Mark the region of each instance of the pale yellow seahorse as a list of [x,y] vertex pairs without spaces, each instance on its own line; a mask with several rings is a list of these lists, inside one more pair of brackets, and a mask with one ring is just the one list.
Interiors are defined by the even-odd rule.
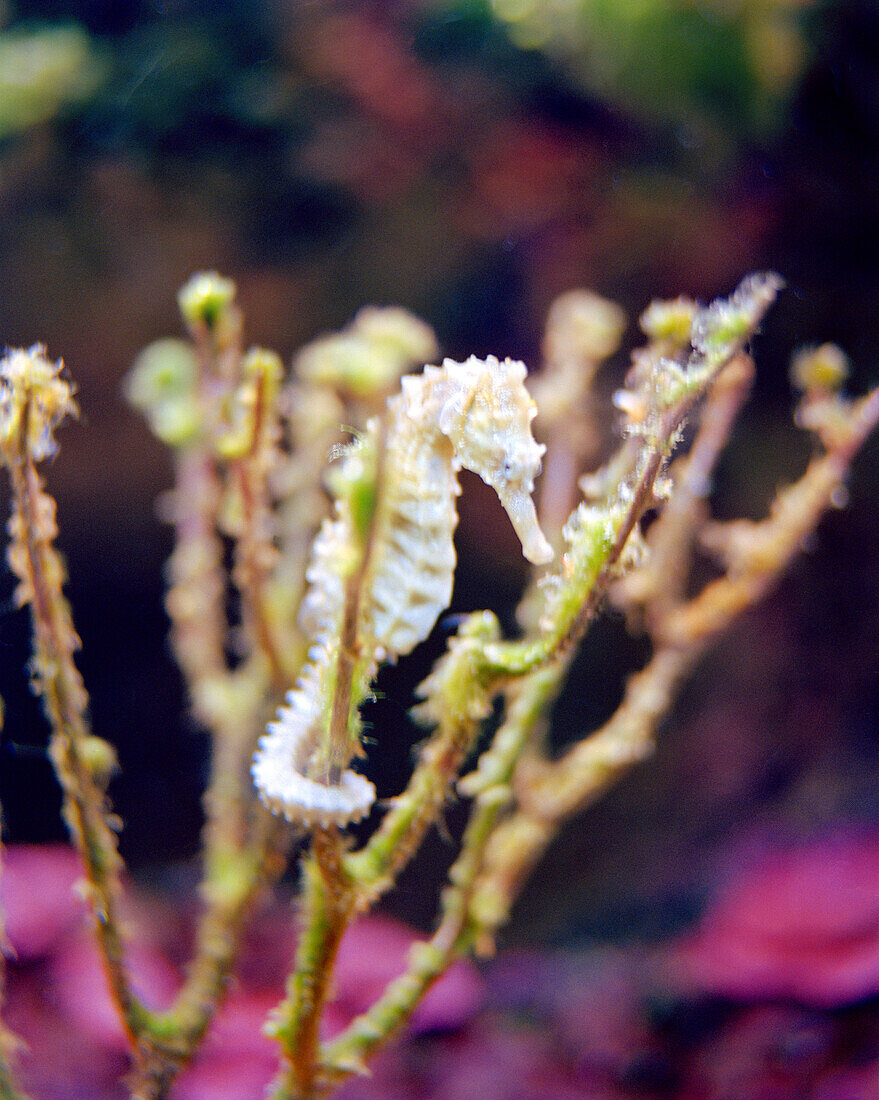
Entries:
[[[524,385],[526,368],[520,361],[471,358],[462,363],[449,360],[402,380],[402,392],[388,401],[385,425],[371,419],[364,436],[350,451],[345,463],[362,463],[384,445],[357,611],[356,650],[362,656],[351,713],[366,694],[379,661],[396,659],[426,638],[451,596],[455,561],[453,538],[457,520],[458,471],[464,467],[476,473],[496,491],[520,539],[525,557],[535,563],[549,562],[553,553],[539,527],[531,494],[544,449],[532,438],[531,422],[537,410]],[[325,733],[336,687],[339,646],[346,600],[345,576],[351,571],[352,519],[346,499],[338,499],[335,518],[326,521],[316,541],[307,575],[309,586],[300,617],[313,639],[308,661],[298,683],[261,740],[252,768],[255,784],[267,806],[291,820],[309,825],[342,824],[363,818],[375,799],[374,787],[363,777],[347,767],[330,776],[326,768]]]

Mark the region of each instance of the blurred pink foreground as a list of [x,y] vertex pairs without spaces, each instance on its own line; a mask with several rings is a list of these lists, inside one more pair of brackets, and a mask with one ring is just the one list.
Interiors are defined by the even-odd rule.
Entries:
[[[348,1100],[553,1100],[682,1097],[691,1100],[770,1096],[773,1100],[869,1100],[879,1093],[879,832],[837,835],[796,848],[773,849],[762,843],[728,861],[730,869],[698,924],[677,940],[658,948],[609,947],[584,951],[505,951],[485,967],[459,963],[436,985],[419,1009],[406,1036],[378,1056],[370,1078],[350,1082],[339,1095]],[[5,916],[7,971],[5,1021],[25,1043],[19,1062],[21,1083],[33,1100],[113,1100],[124,1097],[125,1042],[77,890],[79,860],[69,848],[19,846],[6,850],[0,888]],[[231,991],[194,1064],[180,1077],[172,1100],[259,1100],[277,1068],[274,1044],[260,1032],[267,1014],[280,998],[292,953],[295,922],[290,906],[277,905],[261,916],[247,939]],[[130,965],[140,991],[153,1007],[168,1005],[176,992],[192,938],[194,911],[132,888],[128,892],[126,925],[132,931]],[[360,919],[343,941],[329,1023],[334,1033],[367,1008],[403,966],[414,933],[387,917]]]

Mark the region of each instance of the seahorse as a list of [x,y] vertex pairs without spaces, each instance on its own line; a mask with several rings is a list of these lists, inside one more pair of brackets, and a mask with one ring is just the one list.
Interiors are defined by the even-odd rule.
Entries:
[[[460,362],[448,360],[402,379],[401,392],[388,400],[384,423],[373,417],[345,460],[361,477],[364,464],[380,470],[355,615],[358,664],[352,692],[349,730],[354,729],[354,745],[345,753],[348,760],[357,749],[357,707],[365,696],[380,661],[394,661],[425,639],[450,599],[456,561],[453,538],[457,522],[458,471],[463,467],[476,473],[495,490],[521,542],[524,556],[534,564],[549,562],[553,553],[539,526],[531,494],[545,448],[534,440],[530,427],[537,410],[524,385],[526,369],[522,362],[491,357]],[[340,640],[348,596],[345,579],[353,569],[351,549],[355,542],[350,502],[340,493],[334,518],[326,520],[317,538],[306,578],[309,583],[300,618],[314,640],[304,672],[260,742],[251,771],[262,800],[274,811],[305,825],[345,824],[365,817],[375,798],[374,786],[351,769],[327,768],[326,735],[337,680]]]

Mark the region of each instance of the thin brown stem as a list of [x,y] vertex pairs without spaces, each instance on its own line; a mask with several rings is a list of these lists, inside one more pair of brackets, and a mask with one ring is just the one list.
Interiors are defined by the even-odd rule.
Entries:
[[133,1048],[137,1048],[148,1022],[148,1012],[131,988],[125,966],[118,910],[121,896],[121,860],[103,789],[97,784],[83,756],[83,746],[91,735],[84,716],[88,698],[72,657],[78,641],[61,588],[65,572],[51,542],[54,537],[54,501],[42,492],[42,482],[32,461],[28,458],[9,467],[16,509],[13,521],[18,545],[24,548],[22,581],[28,591],[33,620],[38,687],[51,728],[50,754],[64,795],[64,815],[83,860],[89,888],[88,898],[110,987]]

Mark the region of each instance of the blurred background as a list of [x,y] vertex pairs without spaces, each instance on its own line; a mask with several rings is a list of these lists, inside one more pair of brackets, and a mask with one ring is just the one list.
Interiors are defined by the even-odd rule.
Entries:
[[[171,479],[170,461],[122,399],[121,382],[139,350],[158,336],[180,333],[175,291],[195,269],[215,268],[236,280],[249,339],[290,355],[306,340],[343,326],[364,303],[404,305],[435,326],[444,355],[515,355],[536,367],[546,310],[560,292],[583,285],[622,303],[633,322],[653,296],[726,294],[748,270],[775,269],[788,285],[755,343],[757,389],[715,480],[714,514],[760,516],[777,488],[803,470],[810,446],[792,427],[787,365],[796,346],[833,340],[849,351],[855,393],[879,376],[879,8],[870,0],[367,0],[0,0],[0,344],[46,343],[78,382],[81,411],[51,469],[95,730],[117,744],[122,768],[110,791],[125,826],[120,843],[140,886],[154,891],[146,910],[153,932],[135,962],[150,987],[169,995],[186,951],[208,744],[190,719],[165,639],[161,568],[171,546],[154,504]],[[448,985],[407,1044],[346,1093],[350,1100],[691,1097],[851,1100],[873,1094],[879,1058],[879,445],[874,439],[855,464],[848,509],[828,516],[775,593],[737,625],[708,656],[661,731],[657,753],[566,829],[517,905],[496,963]],[[70,856],[49,846],[10,852],[2,880],[8,932],[19,958],[10,966],[6,1016],[30,1044],[26,1081],[32,1096],[120,1097],[125,1045],[73,913]],[[5,574],[0,589],[0,691],[5,703],[0,782],[6,840],[44,844],[64,838],[42,717],[27,688],[28,625]],[[290,920],[282,905],[256,928],[219,1031],[174,1100],[261,1096],[275,1057],[257,1033],[290,953]],[[462,496],[454,611],[491,605],[507,624],[524,578],[520,554],[473,478]],[[611,612],[588,638],[552,724],[558,748],[608,716],[644,651]],[[378,736],[368,765],[384,797],[402,789],[418,732],[405,719],[412,692],[441,647],[443,631],[378,683],[382,698],[365,715]],[[452,804],[445,832],[433,835],[384,908],[427,930],[463,814]],[[407,937],[382,925],[356,933],[338,979],[342,1016],[361,1010],[386,965],[400,965]],[[602,378],[607,394],[623,375],[633,330]]]
[[[11,347],[41,341],[65,360],[80,389],[81,420],[63,431],[61,453],[51,469],[95,730],[118,745],[122,768],[111,794],[125,825],[121,848],[141,878],[196,853],[207,743],[186,716],[179,678],[167,652],[161,590],[169,537],[153,506],[170,479],[169,460],[121,398],[121,382],[139,349],[156,337],[180,332],[175,292],[193,270],[212,267],[236,279],[249,338],[289,355],[307,339],[345,324],[362,304],[402,304],[435,326],[444,355],[509,354],[536,366],[545,313],[556,294],[583,285],[621,302],[633,321],[653,296],[726,294],[748,270],[776,269],[788,285],[755,345],[759,373],[754,399],[718,476],[715,514],[759,516],[777,487],[802,471],[809,448],[791,426],[787,366],[794,347],[833,339],[851,354],[855,392],[876,380],[879,339],[879,10],[874,3],[791,0],[388,0],[384,2],[149,0],[0,0],[0,340]],[[879,449],[875,440],[856,463],[848,510],[829,516],[777,592],[716,647],[664,729],[656,756],[568,829],[518,906],[505,942],[596,943],[658,938],[686,926],[747,846],[879,826],[879,520],[875,503]],[[6,703],[0,791],[8,840],[44,841],[63,837],[40,712],[27,693],[27,617],[13,608],[6,576],[0,618],[0,691]],[[462,561],[453,610],[491,605],[507,620],[524,577],[516,548],[483,520],[485,502],[468,482],[457,543]],[[555,723],[559,746],[610,713],[641,653],[612,614],[589,639]],[[403,716],[434,652],[418,655],[380,683],[386,699],[367,716],[388,739],[371,764],[387,795],[401,788],[415,733]],[[437,835],[388,906],[426,928],[434,899],[425,887],[452,858],[453,844]],[[625,354],[608,366],[608,389],[625,369]]]

